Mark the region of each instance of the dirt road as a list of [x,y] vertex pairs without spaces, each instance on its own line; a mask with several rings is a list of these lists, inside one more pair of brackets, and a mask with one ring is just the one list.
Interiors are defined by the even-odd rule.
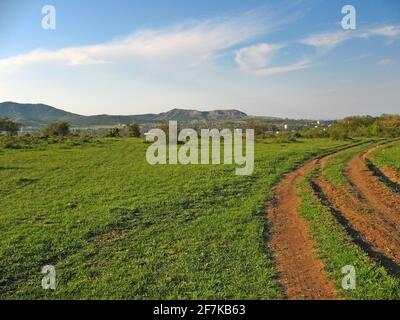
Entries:
[[310,236],[308,223],[299,216],[301,200],[298,194],[297,185],[309,172],[319,169],[320,176],[313,181],[313,186],[316,194],[324,204],[329,206],[338,222],[343,225],[354,241],[358,245],[373,258],[380,261],[392,274],[400,274],[400,195],[384,185],[380,178],[374,175],[367,163],[367,157],[376,147],[358,155],[348,162],[346,175],[349,182],[349,186],[338,186],[331,183],[322,175],[322,170],[326,165],[327,161],[333,154],[309,162],[287,175],[275,189],[273,199],[267,210],[267,219],[270,226],[270,240],[269,244],[280,275],[279,279],[287,299],[339,299],[334,283],[329,280],[324,268],[324,262],[316,256],[315,250],[316,245]]

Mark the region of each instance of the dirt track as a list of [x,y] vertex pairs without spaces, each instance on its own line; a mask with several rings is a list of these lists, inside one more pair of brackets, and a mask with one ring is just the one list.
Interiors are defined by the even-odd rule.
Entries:
[[314,251],[315,245],[310,237],[307,223],[299,216],[298,211],[301,201],[297,191],[297,183],[309,172],[315,167],[317,160],[309,162],[300,168],[288,174],[275,190],[275,195],[270,208],[267,213],[267,218],[272,229],[271,244],[273,254],[280,276],[280,282],[284,289],[286,298],[291,300],[300,299],[336,299],[335,288],[334,284],[328,278],[324,270],[324,265],[323,261],[317,258]]
[[[349,162],[347,168],[347,177],[351,186],[337,186],[330,183],[322,176],[314,180],[313,187],[322,202],[330,207],[337,221],[343,225],[354,241],[358,245],[373,258],[380,261],[392,274],[400,275],[400,195],[385,186],[379,177],[375,176],[368,166],[366,161],[367,155],[377,147],[373,147],[366,152],[358,155]],[[328,278],[324,268],[324,262],[316,257],[315,250],[316,245],[310,237],[307,222],[301,218],[298,212],[301,201],[298,195],[297,183],[313,170],[323,168],[331,155],[308,162],[303,166],[287,175],[275,189],[274,198],[267,212],[267,216],[271,229],[271,240],[270,245],[280,276],[279,280],[283,287],[287,299],[338,299],[335,286]]]

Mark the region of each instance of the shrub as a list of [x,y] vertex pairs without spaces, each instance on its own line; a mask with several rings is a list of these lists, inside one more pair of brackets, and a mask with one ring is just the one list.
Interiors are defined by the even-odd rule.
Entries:
[[329,134],[325,131],[323,129],[317,128],[312,128],[314,129],[309,129],[301,133],[301,136],[305,138],[325,138],[329,136]]
[[17,135],[17,134],[21,127],[21,124],[12,120],[8,118],[1,117],[0,120],[0,131],[4,131],[7,132],[7,135],[12,136]]
[[331,138],[331,139],[336,140],[345,140],[349,138],[349,136],[346,129],[345,131],[345,129],[338,126],[339,127],[334,126],[336,127],[332,127],[329,133]]
[[281,132],[275,136],[276,140],[280,143],[285,143],[296,142],[297,140],[295,134],[288,132]]
[[126,127],[128,134],[128,136],[133,137],[140,137],[141,134],[139,125],[137,124],[127,124]]
[[70,134],[70,124],[64,121],[57,121],[52,123],[51,123],[44,128],[42,130],[42,135],[46,137],[62,137],[66,136]]
[[118,128],[111,128],[106,135],[106,137],[119,137],[120,135],[120,129]]

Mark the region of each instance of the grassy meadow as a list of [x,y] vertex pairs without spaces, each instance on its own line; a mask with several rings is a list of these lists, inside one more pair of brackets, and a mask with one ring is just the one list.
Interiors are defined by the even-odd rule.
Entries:
[[[257,141],[255,147],[255,171],[251,176],[235,176],[236,165],[164,165],[150,166],[146,161],[145,155],[148,145],[136,138],[104,138],[85,141],[68,139],[63,142],[3,145],[0,151],[0,292],[0,299],[38,298],[53,299],[147,299],[151,298],[228,299],[274,299],[282,297],[271,258],[265,244],[268,228],[265,218],[266,201],[271,197],[273,186],[288,172],[305,160],[333,148],[351,143],[323,139],[301,140],[289,143],[280,143],[268,139]],[[47,291],[41,288],[41,267],[47,264],[55,265],[57,275],[57,291]]]
[[372,153],[373,162],[379,167],[388,166],[400,173],[400,145],[399,141],[397,141],[389,144],[383,148],[379,149]]

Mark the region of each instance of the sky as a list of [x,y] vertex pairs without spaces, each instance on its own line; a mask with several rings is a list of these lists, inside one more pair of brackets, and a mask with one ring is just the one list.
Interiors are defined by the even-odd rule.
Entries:
[[[273,116],[295,118],[331,119],[358,114],[379,115],[383,113],[400,113],[400,0],[367,1],[363,0],[273,0],[220,0],[216,1],[152,0],[143,1],[127,0],[0,0],[0,101],[13,101],[23,103],[43,103],[68,111],[85,115],[102,114],[136,114],[165,112],[173,108],[206,110],[223,109],[237,109],[252,115]],[[341,22],[344,16],[342,7],[351,4],[356,10],[355,30],[344,30]],[[42,28],[42,20],[48,21],[47,11],[41,12],[46,4],[55,7],[55,29]]]

